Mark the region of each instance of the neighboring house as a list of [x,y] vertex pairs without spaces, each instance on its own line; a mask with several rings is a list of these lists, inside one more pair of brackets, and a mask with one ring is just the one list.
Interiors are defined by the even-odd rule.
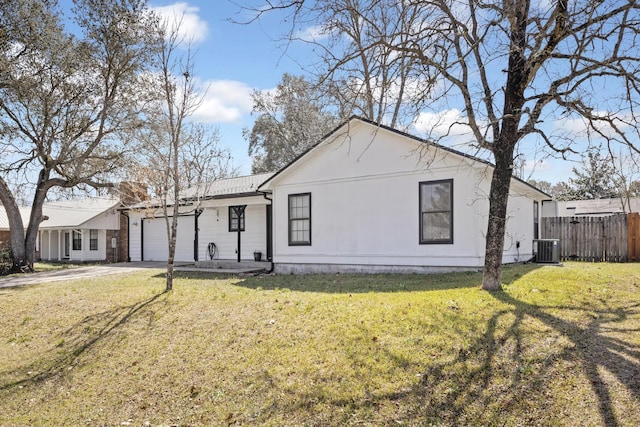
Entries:
[[[112,198],[87,198],[82,199],[52,202],[48,202],[43,205],[43,222],[40,224],[36,249],[36,259],[51,261],[102,261],[113,262],[127,259],[126,249],[126,228],[121,232],[121,215],[119,211],[120,200]],[[5,210],[0,208],[0,236],[9,236],[9,225]],[[30,208],[21,208],[24,226],[28,224],[30,213]]]
[[[489,205],[488,197],[493,165],[459,152],[433,144],[405,133],[358,118],[352,118],[327,136],[315,146],[263,183],[258,189],[268,194],[273,204],[273,261],[276,272],[422,272],[480,268],[484,266],[485,238]],[[541,202],[551,196],[514,177],[511,182],[503,262],[524,261],[533,258],[533,240],[538,238]]]
[[126,234],[126,229],[121,233],[121,220],[119,210],[120,200],[112,198],[89,198],[83,199],[45,203],[43,207],[43,215],[45,219],[41,224],[39,230],[39,251],[41,260],[56,261],[68,260],[73,261],[104,261],[113,262],[127,258],[121,248],[126,241],[121,234]]
[[607,216],[620,213],[640,212],[640,198],[616,198],[614,199],[598,199],[586,200],[564,201],[544,201],[542,213],[542,217],[560,217],[583,216]]
[[[258,186],[272,175],[270,174],[255,175],[218,180],[202,187],[186,189],[180,202],[175,261],[188,262],[222,259],[237,260],[238,234],[240,234],[240,254],[242,260],[254,260],[254,252],[260,252],[265,260],[270,258],[269,236],[271,201],[257,191]],[[157,201],[150,200],[129,206],[126,213],[129,217],[130,231],[130,252],[132,261],[166,261],[168,257],[167,221]],[[244,210],[238,216],[239,208],[244,206]]]

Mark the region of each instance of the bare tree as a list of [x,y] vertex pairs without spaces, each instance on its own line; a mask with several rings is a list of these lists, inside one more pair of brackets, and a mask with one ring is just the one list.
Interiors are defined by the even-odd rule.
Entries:
[[354,114],[375,122],[406,130],[416,117],[426,100],[424,96],[436,82],[421,63],[411,56],[397,54],[396,50],[383,41],[399,43],[406,41],[420,22],[421,16],[405,13],[402,2],[394,0],[338,0],[309,2],[284,0],[279,2],[268,1],[264,7],[256,8],[244,7],[255,12],[253,21],[269,10],[287,11],[287,21],[292,23],[285,40],[287,44],[293,41],[308,44],[319,58],[304,69],[314,77],[315,85],[329,97],[337,111],[335,115],[341,120]]
[[[619,1],[567,0],[533,3],[529,0],[488,1],[484,0],[409,0],[398,2],[399,22],[412,21],[413,27],[384,26],[373,6],[385,4],[383,0],[365,2],[353,1],[344,4],[345,10],[360,21],[383,28],[372,45],[378,45],[428,70],[438,78],[438,91],[428,95],[440,95],[439,101],[460,104],[465,116],[463,122],[470,129],[477,147],[490,151],[494,162],[490,191],[483,288],[489,290],[500,289],[508,196],[518,144],[530,144],[533,137],[542,138],[548,149],[564,155],[576,151],[573,139],[561,137],[550,129],[548,122],[558,118],[583,120],[591,138],[603,139],[608,144],[621,143],[638,152],[638,115],[636,111],[640,89],[638,30],[640,5],[634,0]],[[311,2],[285,0],[267,3],[259,12],[287,9],[296,24],[334,4],[332,0],[318,0]],[[348,58],[349,52],[342,52],[341,57]]]
[[[218,140],[215,131],[211,134],[205,127],[192,124],[187,120],[201,104],[203,95],[200,91],[194,78],[195,59],[191,43],[181,35],[180,29],[183,17],[175,16],[174,20],[152,17],[156,30],[162,41],[156,59],[157,71],[149,76],[147,86],[152,95],[154,108],[148,110],[146,126],[141,131],[141,147],[139,152],[146,155],[137,171],[138,177],[150,187],[166,223],[168,243],[168,254],[166,274],[166,291],[173,289],[174,265],[179,216],[184,213],[181,208],[183,193],[187,186],[201,186],[209,178],[217,178],[207,171],[215,162],[229,169],[229,164],[223,160],[229,158],[229,153],[217,147]],[[227,169],[224,173],[233,173]]]
[[[138,103],[136,99],[139,72],[146,67],[150,43],[149,33],[142,15],[145,3],[140,0],[120,0],[103,3],[97,0],[76,0],[73,20],[82,32],[81,36],[67,32],[55,2],[44,0],[2,1],[2,30],[0,36],[0,128],[2,135],[0,145],[0,197],[9,217],[14,270],[21,269],[32,270],[35,244],[42,217],[42,206],[49,190],[55,187],[71,188],[82,184],[94,187],[108,186],[110,174],[116,170],[127,153],[127,134],[138,125]],[[33,184],[34,190],[30,220],[25,231],[11,187],[7,180],[17,172]]]
[[618,194],[622,204],[623,212],[633,212],[633,205],[630,199],[640,197],[640,164],[636,156],[626,154],[621,150],[616,155],[610,148],[607,159],[611,162],[613,174],[612,178],[616,185]]

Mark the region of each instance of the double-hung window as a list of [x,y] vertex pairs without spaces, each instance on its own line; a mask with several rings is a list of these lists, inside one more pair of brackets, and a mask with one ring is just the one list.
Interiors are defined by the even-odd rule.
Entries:
[[288,220],[289,224],[288,231],[288,235],[289,245],[311,245],[311,193],[304,193],[302,194],[292,194],[288,196]]
[[419,225],[420,231],[420,244],[449,244],[453,243],[453,179],[446,180],[419,182],[419,193],[420,215]]
[[72,235],[72,248],[74,251],[77,250],[82,250],[82,234],[80,230],[73,230]]
[[97,251],[98,249],[98,230],[96,229],[91,229],[90,232],[90,248],[88,248],[92,251]]

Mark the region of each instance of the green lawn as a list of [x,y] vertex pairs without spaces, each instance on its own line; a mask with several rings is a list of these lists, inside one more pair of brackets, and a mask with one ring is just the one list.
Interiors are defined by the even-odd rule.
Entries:
[[162,293],[164,282],[161,270],[0,290],[0,426],[125,425],[291,425],[558,426],[640,426],[640,264],[566,264],[562,267],[516,266],[505,268],[503,292],[488,293],[479,289],[482,275],[473,273],[434,275],[342,275],[234,277],[180,274],[171,293]]

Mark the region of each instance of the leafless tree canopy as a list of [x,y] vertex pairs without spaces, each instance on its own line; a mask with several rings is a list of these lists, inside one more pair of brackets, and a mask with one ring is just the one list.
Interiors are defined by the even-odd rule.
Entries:
[[[558,0],[547,2],[524,0],[487,1],[469,0],[338,1],[322,0],[308,2],[302,1],[269,1],[256,11],[256,18],[270,10],[285,10],[292,25],[289,37],[296,38],[299,26],[315,21],[335,44],[327,44],[325,56],[330,78],[340,84],[339,71],[371,51],[400,65],[399,70],[410,69],[426,83],[413,105],[459,105],[464,117],[459,121],[470,129],[477,147],[492,152],[495,165],[491,188],[483,288],[499,289],[509,186],[517,147],[536,138],[543,141],[549,149],[562,154],[578,150],[575,141],[553,127],[552,122],[562,119],[582,121],[589,138],[598,138],[607,144],[622,143],[638,153],[639,47],[639,5],[634,1]],[[359,63],[356,67],[361,74],[347,71],[346,75],[366,85],[367,64]],[[401,72],[389,78],[397,86]]]

